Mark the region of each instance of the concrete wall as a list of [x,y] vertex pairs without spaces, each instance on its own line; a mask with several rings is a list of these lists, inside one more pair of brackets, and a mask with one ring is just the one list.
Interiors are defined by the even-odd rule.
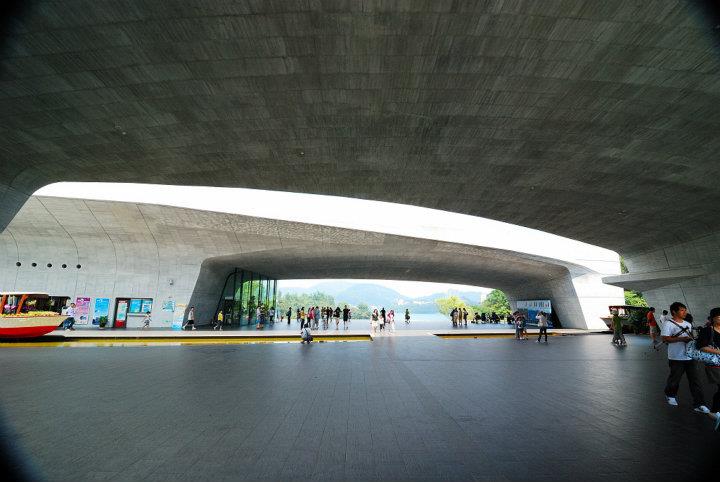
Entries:
[[[655,306],[658,311],[669,308],[670,303],[677,301],[684,303],[697,321],[704,322],[711,308],[720,306],[720,231],[710,235],[639,254],[632,255],[626,258],[626,263],[631,274],[616,280],[616,284],[641,291],[650,305]],[[624,283],[623,278],[629,280]]]
[[391,279],[443,282],[497,287],[517,297],[552,300],[565,327],[597,328],[608,304],[618,303],[621,291],[600,283],[601,272],[593,271],[592,266],[617,269],[617,258],[610,260],[605,249],[596,260],[585,260],[586,265],[524,253],[485,247],[323,226],[155,205],[42,197],[32,197],[0,237],[0,290],[34,290],[57,295],[111,298],[111,310],[116,297],[154,298],[153,315],[155,326],[169,326],[169,315],[161,311],[162,302],[171,299],[182,305],[195,304],[198,322],[209,321],[213,315],[226,277],[236,266],[279,279],[306,278],[346,278]]

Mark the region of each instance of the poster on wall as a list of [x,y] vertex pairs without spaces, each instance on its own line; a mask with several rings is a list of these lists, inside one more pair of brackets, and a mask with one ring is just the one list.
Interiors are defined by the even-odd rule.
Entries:
[[118,301],[116,317],[115,316],[116,321],[121,322],[125,322],[127,317],[128,305],[127,301],[125,300],[121,300],[119,301]]
[[94,303],[94,307],[92,323],[94,325],[107,325],[108,321],[109,311],[109,298],[96,298]]
[[162,302],[162,311],[170,312],[174,312],[175,308],[175,301],[171,298],[169,298]]
[[142,300],[140,299],[135,299],[135,298],[130,300],[130,304],[129,311],[131,313],[140,313],[140,311],[142,304]]
[[172,330],[181,330],[184,319],[185,313],[187,306],[186,304],[176,304],[175,307],[172,325]]
[[164,327],[171,327],[173,323],[174,314],[175,306],[175,301],[170,296],[161,302],[161,308],[160,317],[159,321],[163,324]]
[[537,324],[536,316],[542,310],[548,317],[548,327],[553,328],[552,317],[552,309],[550,300],[521,300],[517,302],[517,309],[525,315],[526,319],[529,324]]
[[77,325],[84,325],[89,324],[89,312],[90,302],[91,298],[87,297],[77,297],[75,302],[76,306],[76,317],[75,317]]
[[144,299],[142,300],[141,309],[140,313],[144,313],[151,312],[152,310],[152,304],[153,300],[151,299]]

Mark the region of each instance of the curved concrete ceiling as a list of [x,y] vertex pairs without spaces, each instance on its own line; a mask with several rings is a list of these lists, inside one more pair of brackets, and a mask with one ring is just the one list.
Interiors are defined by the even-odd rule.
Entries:
[[[0,237],[0,289],[41,289],[50,292],[88,294],[88,289],[102,291],[97,296],[148,296],[153,297],[193,295],[195,305],[216,303],[226,277],[236,266],[280,279],[303,278],[365,278],[444,282],[501,288],[515,299],[551,299],[566,318],[568,326],[586,327],[599,322],[599,315],[605,313],[610,297],[621,298],[621,290],[601,284],[601,274],[581,264],[524,253],[456,243],[221,213],[153,205],[71,199],[32,197]],[[170,288],[163,282],[167,278],[174,280]],[[83,269],[72,269],[78,263]]]
[[[4,172],[2,225],[11,218],[28,195],[44,184],[62,180],[140,182],[247,187],[328,194],[393,201],[482,216],[531,227],[628,253],[641,251],[711,232],[720,218],[720,203],[715,202],[720,122],[717,44],[698,2],[628,2],[624,0],[553,2],[281,2],[129,1],[37,1],[15,20],[0,61],[0,172]],[[682,220],[684,232],[667,231],[667,220]]]

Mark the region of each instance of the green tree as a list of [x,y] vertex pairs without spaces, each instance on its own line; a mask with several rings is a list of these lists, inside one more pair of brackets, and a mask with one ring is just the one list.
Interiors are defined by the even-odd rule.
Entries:
[[510,304],[505,293],[500,290],[494,289],[488,295],[478,308],[480,312],[490,313],[495,312],[497,315],[502,316],[509,314],[511,311]]
[[369,307],[366,303],[362,302],[357,305],[357,307],[352,307],[352,314],[353,318],[362,319],[369,319],[371,315],[371,312]]
[[292,307],[293,313],[298,309],[304,307],[306,310],[312,306],[335,306],[334,298],[330,295],[317,291],[311,293],[286,294],[280,293],[277,303],[278,309],[283,313],[287,312],[288,307]]
[[644,298],[641,293],[634,291],[628,290],[624,290],[625,303],[626,305],[642,307],[647,307],[649,306],[647,302]]
[[470,312],[472,312],[473,307],[469,305],[458,297],[453,295],[446,298],[439,298],[435,300],[435,303],[439,312],[445,315],[449,315],[453,308],[466,308]]

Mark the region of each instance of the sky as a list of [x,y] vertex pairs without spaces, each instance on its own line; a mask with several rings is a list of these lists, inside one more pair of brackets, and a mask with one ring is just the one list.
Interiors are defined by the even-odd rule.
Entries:
[[[474,286],[438,283],[385,280],[354,280],[342,279],[331,281],[373,284],[378,284],[392,289],[407,297],[418,297],[438,293],[445,292],[451,289],[461,291],[482,293],[485,296],[492,288],[487,288]],[[287,287],[310,288],[322,282],[331,280],[322,280],[310,279],[308,280],[284,280],[279,282],[279,289]]]
[[[68,183],[51,184],[38,190],[34,195],[156,204],[201,210],[220,212],[370,231],[442,241],[481,245],[493,248],[524,252],[539,256],[562,259],[613,259],[618,254],[606,249],[536,230],[484,218],[439,210],[379,201],[372,201],[332,196],[235,188],[117,183]],[[466,291],[487,291],[477,287],[430,283],[390,281],[372,281],[392,288],[407,296],[418,296],[454,289]],[[323,280],[295,280],[282,282],[284,286],[310,286]]]

